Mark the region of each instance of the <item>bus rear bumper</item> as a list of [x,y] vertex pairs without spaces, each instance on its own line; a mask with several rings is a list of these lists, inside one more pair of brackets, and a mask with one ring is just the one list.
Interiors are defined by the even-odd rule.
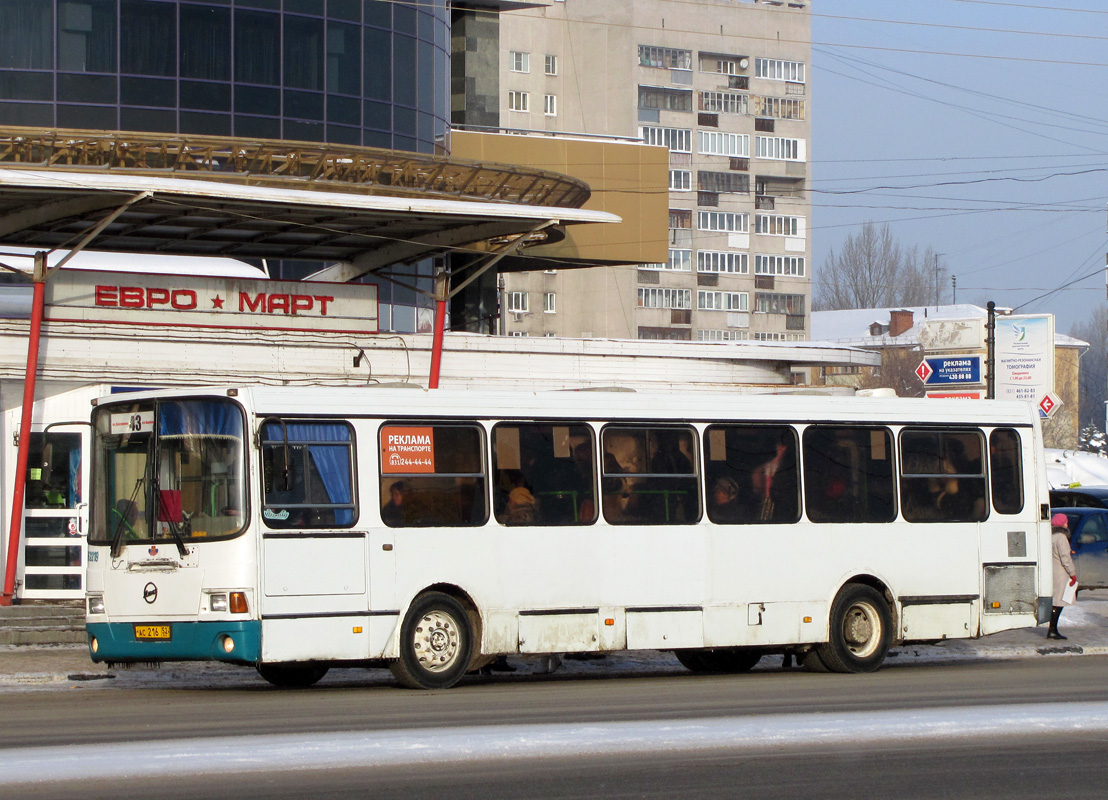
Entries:
[[86,623],[90,657],[95,662],[115,662],[206,661],[210,660],[251,665],[260,661],[261,643],[261,622],[248,621],[168,622],[169,637],[157,639],[136,638],[136,623]]

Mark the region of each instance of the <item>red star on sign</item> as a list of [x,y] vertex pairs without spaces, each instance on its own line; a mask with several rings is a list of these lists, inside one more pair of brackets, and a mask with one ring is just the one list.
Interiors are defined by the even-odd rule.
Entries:
[[915,371],[915,373],[922,382],[926,383],[928,378],[933,374],[933,369],[928,365],[926,361],[922,361]]
[[212,298],[213,308],[222,309],[225,300],[218,295]]

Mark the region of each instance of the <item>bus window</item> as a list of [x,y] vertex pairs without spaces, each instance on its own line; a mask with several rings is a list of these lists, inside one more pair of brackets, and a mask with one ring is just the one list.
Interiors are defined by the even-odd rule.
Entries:
[[961,430],[905,429],[901,434],[901,480],[902,512],[906,520],[913,522],[933,521],[938,522],[983,521],[987,516],[983,452],[983,436],[979,431]]
[[353,435],[349,425],[343,422],[282,420],[270,418],[263,423],[261,444],[264,490],[262,517],[268,527],[278,529],[349,527],[355,522],[355,505],[353,487]]
[[602,504],[605,520],[615,524],[688,524],[698,522],[700,514],[695,430],[683,427],[636,427],[610,426],[603,431]]
[[1023,481],[1021,466],[1021,444],[1018,432],[1013,429],[995,429],[990,435],[989,443],[990,461],[989,466],[993,507],[998,513],[1013,514],[1021,512],[1024,504],[1022,489]]
[[381,471],[380,481],[382,521],[391,527],[482,526],[488,518],[482,428],[471,424],[404,423],[383,425],[380,431]]
[[891,522],[896,516],[891,432],[884,428],[852,426],[814,425],[805,429],[803,436],[805,499],[807,517],[814,522],[841,523],[862,523]]
[[497,521],[505,525],[572,525],[593,523],[596,518],[594,495],[594,441],[592,430],[584,424],[556,424],[502,423],[493,428],[493,466],[494,510]]
[[789,426],[751,425],[711,425],[705,432],[707,507],[708,518],[716,524],[795,523],[799,516],[799,484],[796,460],[797,440],[795,431]]

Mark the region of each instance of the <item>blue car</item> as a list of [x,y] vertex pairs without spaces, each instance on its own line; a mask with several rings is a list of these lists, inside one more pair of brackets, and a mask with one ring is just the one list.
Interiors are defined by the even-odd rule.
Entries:
[[1108,588],[1108,508],[1084,507],[1062,507],[1052,509],[1052,514],[1058,512],[1065,514],[1068,520],[1071,537],[1071,549],[1081,589]]

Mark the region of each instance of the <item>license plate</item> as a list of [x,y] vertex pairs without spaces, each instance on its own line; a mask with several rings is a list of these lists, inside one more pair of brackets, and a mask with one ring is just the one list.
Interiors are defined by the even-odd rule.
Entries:
[[135,625],[134,630],[136,640],[171,640],[171,626],[167,625]]

